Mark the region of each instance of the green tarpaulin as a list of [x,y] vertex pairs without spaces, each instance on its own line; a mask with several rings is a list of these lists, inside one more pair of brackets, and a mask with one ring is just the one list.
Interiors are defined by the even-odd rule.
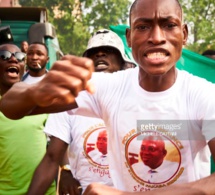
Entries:
[[[177,63],[177,68],[183,70],[185,70],[195,75],[206,79],[211,82],[215,83],[215,60],[208,58],[194,52],[190,51],[186,49],[183,49],[182,52],[182,56]],[[128,57],[132,60],[133,60],[132,53],[131,55],[131,50],[127,45],[126,39],[125,32],[128,27],[127,25],[122,25],[112,26],[111,24],[110,29],[119,35],[123,41],[125,47],[125,51]],[[215,165],[211,157],[212,164],[211,162],[211,172],[215,172]]]

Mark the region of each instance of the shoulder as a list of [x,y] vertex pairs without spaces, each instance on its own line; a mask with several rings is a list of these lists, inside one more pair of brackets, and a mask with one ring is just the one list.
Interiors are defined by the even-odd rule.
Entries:
[[184,86],[182,87],[187,88],[188,91],[186,92],[196,92],[209,94],[207,93],[214,93],[215,95],[215,84],[209,81],[204,78],[199,77],[192,74],[188,72],[179,70],[178,72],[180,83]]
[[197,82],[199,83],[211,85],[215,86],[214,83],[213,83],[209,81],[204,78],[194,75],[193,74],[183,70],[178,70],[178,73],[181,79],[185,80],[186,82],[190,82],[194,83],[192,82]]

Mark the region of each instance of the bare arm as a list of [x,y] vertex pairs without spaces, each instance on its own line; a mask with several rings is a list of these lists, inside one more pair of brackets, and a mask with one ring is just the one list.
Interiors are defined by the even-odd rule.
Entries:
[[215,193],[215,184],[214,186],[215,178],[215,173],[213,173],[213,174],[209,176],[193,182],[183,184],[179,184],[173,185],[159,189],[151,191],[143,192],[129,192],[121,191],[105,185],[97,183],[90,184],[87,188],[84,194],[85,195],[110,195],[108,194],[115,195],[134,195],[132,194],[139,195],[179,195],[183,194],[190,195],[214,195]]
[[79,181],[73,177],[72,173],[70,171],[62,170],[61,171],[59,183],[59,195],[69,194],[72,195],[80,195],[82,191],[82,188],[80,188],[81,186]]
[[59,139],[55,137],[51,137],[50,145],[49,145],[46,153],[43,159],[37,168],[35,172],[32,180],[27,194],[30,195],[41,195],[45,194],[45,193],[55,178],[57,174],[59,166],[59,164],[61,161],[67,149],[68,144]]
[[208,195],[214,195],[215,193],[215,184],[214,186],[215,180],[215,173],[214,173],[209,176],[205,178],[198,180],[194,182],[190,183],[189,184],[190,187],[197,190],[201,190],[203,192]]
[[[175,185],[159,189],[151,191],[141,192],[127,192],[119,190],[116,189],[99,183],[93,183],[88,186],[83,195],[126,195],[180,195],[184,194],[189,195],[213,195],[209,193],[205,193],[203,190],[204,186],[202,186],[198,188],[196,184],[196,186],[192,186],[191,184],[185,184]],[[212,184],[212,180],[210,180],[210,184]],[[202,184],[201,182],[198,184]]]
[[62,60],[56,61],[52,67],[52,68],[46,75],[43,80],[33,85],[28,85],[24,83],[17,83],[1,98],[0,103],[0,110],[9,118],[14,119],[18,119],[24,116],[32,114],[51,113],[55,112],[59,112],[71,109],[76,107],[75,98],[81,90],[87,90],[92,93],[92,86],[88,85],[88,81],[91,77],[92,73],[94,69],[93,63],[90,59],[73,56],[69,55],[63,57]]
[[11,88],[7,93],[3,95],[0,101],[0,108],[1,112],[5,114],[5,116],[6,116],[12,119],[18,119],[24,117],[22,116],[28,115],[31,111],[31,110],[35,108],[36,106],[32,99],[31,100],[30,95],[28,92],[30,85],[28,85],[22,82],[21,82],[14,84]]
[[[79,181],[75,178],[73,176],[71,170],[67,170],[61,169],[59,182],[58,191],[59,195],[63,195],[67,194],[74,195],[80,195],[82,191],[81,185]],[[63,160],[61,164],[61,166],[69,164],[68,155],[66,151]]]

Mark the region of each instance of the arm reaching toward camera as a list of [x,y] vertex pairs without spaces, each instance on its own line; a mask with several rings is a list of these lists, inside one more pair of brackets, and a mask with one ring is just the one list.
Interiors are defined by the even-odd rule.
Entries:
[[14,119],[18,119],[24,117],[24,116],[33,114],[50,113],[63,111],[77,107],[75,100],[75,98],[81,90],[86,90],[91,93],[93,92],[93,88],[88,82],[91,77],[94,67],[93,63],[90,59],[86,58],[68,55],[59,60],[54,63],[51,69],[41,81],[37,83],[32,85],[28,85],[21,82],[16,84],[1,98],[0,103],[0,110],[9,118]]
[[214,183],[215,179],[215,174],[213,174],[209,176],[193,182],[182,184],[178,184],[166,187],[151,191],[143,192],[129,192],[121,191],[111,187],[102,184],[96,183],[90,184],[87,188],[84,193],[84,195],[110,195],[108,194],[115,195],[134,195],[132,194],[139,195],[179,195],[183,194],[190,195],[214,195],[215,193],[215,187]]

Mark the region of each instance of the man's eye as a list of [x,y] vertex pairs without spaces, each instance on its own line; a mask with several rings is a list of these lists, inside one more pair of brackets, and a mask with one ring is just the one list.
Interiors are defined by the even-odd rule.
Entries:
[[149,29],[149,27],[145,25],[140,25],[142,26],[137,26],[137,29],[140,30],[144,30]]
[[175,27],[176,25],[177,24],[169,23],[171,24],[167,24],[166,27],[170,29]]

